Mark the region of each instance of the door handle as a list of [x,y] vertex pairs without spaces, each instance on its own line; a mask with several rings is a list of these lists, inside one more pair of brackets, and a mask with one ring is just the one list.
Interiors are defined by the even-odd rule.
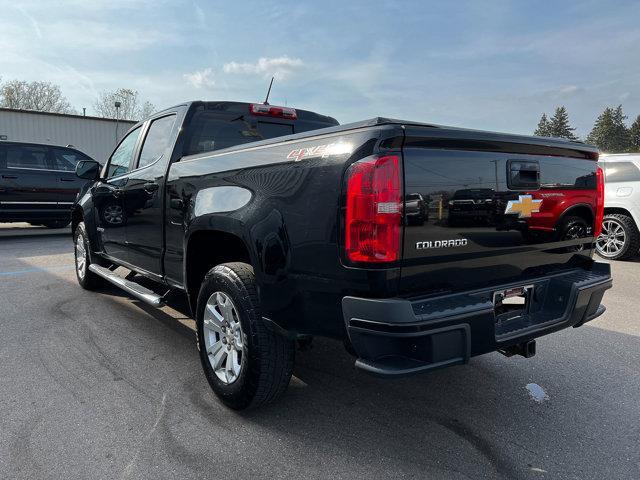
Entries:
[[63,182],[72,182],[76,181],[74,179],[66,178],[61,178],[59,179]]
[[16,179],[19,177],[15,175],[2,175],[2,178],[5,179]]
[[159,185],[157,183],[151,182],[149,182],[144,184],[144,189],[147,193],[151,193],[155,192],[159,189]]

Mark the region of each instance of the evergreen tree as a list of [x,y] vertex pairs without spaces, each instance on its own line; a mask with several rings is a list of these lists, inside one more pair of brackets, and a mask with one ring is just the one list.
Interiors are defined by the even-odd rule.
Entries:
[[534,135],[539,136],[544,136],[546,137],[551,136],[550,127],[550,126],[546,113],[543,113],[541,118],[534,133]]
[[591,132],[587,138],[587,142],[595,145],[602,151],[610,153],[620,153],[628,151],[631,147],[631,138],[630,133],[624,122],[627,117],[623,113],[621,104],[614,109],[607,107],[597,119]]
[[561,106],[556,108],[554,115],[549,122],[549,129],[551,134],[550,136],[572,140],[576,140],[579,138],[573,133],[576,129],[570,126],[568,114],[565,107]]
[[638,115],[635,120],[631,126],[629,130],[629,134],[630,138],[631,148],[633,151],[640,152],[640,115]]

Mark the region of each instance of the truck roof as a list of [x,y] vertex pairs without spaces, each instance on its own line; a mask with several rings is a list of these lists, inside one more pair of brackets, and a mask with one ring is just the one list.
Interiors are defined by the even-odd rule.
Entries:
[[[232,112],[245,113],[245,108],[249,105],[254,104],[258,104],[261,102],[248,102],[226,101],[209,101],[195,100],[178,104],[164,109],[154,114],[155,115],[183,106],[189,107],[194,106],[196,107],[201,106],[206,110]],[[291,107],[295,109],[299,120],[309,121],[324,122],[332,124],[339,125],[339,123],[335,118],[317,113],[312,111]]]

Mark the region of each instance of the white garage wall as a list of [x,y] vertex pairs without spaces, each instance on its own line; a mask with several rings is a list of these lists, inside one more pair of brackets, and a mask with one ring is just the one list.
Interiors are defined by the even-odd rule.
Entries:
[[31,142],[65,146],[70,144],[103,164],[111,153],[117,142],[135,122],[106,119],[95,117],[90,117],[0,108],[0,140]]

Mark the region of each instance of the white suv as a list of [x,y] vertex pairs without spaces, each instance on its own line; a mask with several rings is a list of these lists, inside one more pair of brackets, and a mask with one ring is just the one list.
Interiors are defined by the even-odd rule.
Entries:
[[638,228],[640,217],[640,154],[602,154],[599,159],[599,164],[603,168],[605,176],[605,213],[602,232],[596,242],[597,253],[604,258],[615,260],[620,259],[626,259],[637,255],[640,248],[640,234]]

